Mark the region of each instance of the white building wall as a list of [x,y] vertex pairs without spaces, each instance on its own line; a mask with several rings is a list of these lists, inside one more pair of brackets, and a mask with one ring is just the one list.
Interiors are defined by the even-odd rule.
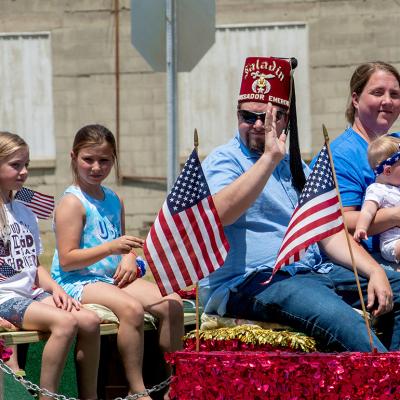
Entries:
[[0,84],[1,88],[0,105],[0,129],[18,133],[29,143],[31,159],[37,161],[46,160],[54,162],[56,157],[53,112],[52,63],[50,33],[0,33]]

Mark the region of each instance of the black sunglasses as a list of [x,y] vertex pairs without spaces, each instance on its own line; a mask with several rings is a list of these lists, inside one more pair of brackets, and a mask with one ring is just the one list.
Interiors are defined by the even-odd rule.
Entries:
[[[265,122],[266,112],[254,112],[246,110],[238,110],[238,113],[245,123],[249,124],[254,125],[259,118],[264,125]],[[285,111],[277,110],[276,113],[276,121],[280,121],[286,114],[286,112]]]

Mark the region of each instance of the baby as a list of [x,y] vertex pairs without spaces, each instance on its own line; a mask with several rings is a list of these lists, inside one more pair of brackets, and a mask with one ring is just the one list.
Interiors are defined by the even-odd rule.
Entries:
[[[370,165],[373,169],[377,180],[367,188],[363,206],[358,219],[354,236],[355,240],[359,241],[363,239],[367,239],[367,231],[379,208],[386,208],[395,207],[400,205],[400,139],[389,135],[385,135],[371,142],[368,148],[368,160]],[[400,257],[400,227],[394,227],[380,234],[380,250],[383,258],[391,262],[399,263]]]

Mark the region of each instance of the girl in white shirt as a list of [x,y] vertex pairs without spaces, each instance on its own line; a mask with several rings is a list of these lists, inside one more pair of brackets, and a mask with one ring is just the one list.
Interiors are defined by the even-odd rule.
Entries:
[[[23,329],[49,332],[50,336],[45,345],[43,352],[40,379],[40,387],[56,393],[70,347],[76,335],[76,349],[79,393],[81,399],[96,399],[98,360],[99,362],[99,319],[94,313],[80,308],[80,303],[70,297],[50,276],[44,267],[40,265],[38,257],[42,250],[37,221],[32,211],[19,201],[13,200],[13,192],[20,189],[28,177],[29,149],[24,140],[17,135],[6,132],[0,132],[0,317]],[[49,397],[42,395],[39,399],[49,399]]]

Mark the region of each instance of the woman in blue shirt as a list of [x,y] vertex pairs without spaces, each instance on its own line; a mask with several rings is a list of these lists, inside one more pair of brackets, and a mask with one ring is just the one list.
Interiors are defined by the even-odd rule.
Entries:
[[[350,125],[341,135],[332,142],[331,147],[342,203],[344,207],[346,222],[350,232],[354,231],[367,187],[375,180],[374,174],[368,163],[367,156],[367,149],[370,142],[376,138],[387,133],[400,114],[400,74],[392,65],[382,62],[369,62],[357,67],[350,81],[350,100],[346,112],[346,117]],[[368,233],[370,238],[365,244],[370,252],[377,251],[379,247],[378,239],[371,236],[400,225],[400,208],[396,207],[380,210],[372,223]]]

